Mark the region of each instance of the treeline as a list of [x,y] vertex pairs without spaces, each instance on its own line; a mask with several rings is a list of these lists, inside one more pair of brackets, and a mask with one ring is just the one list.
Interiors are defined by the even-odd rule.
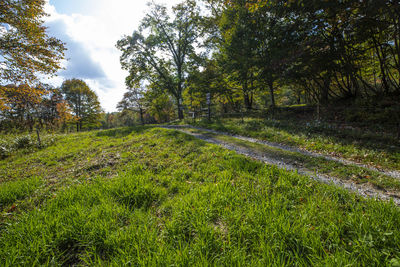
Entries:
[[84,81],[76,79],[66,80],[60,88],[54,88],[41,82],[44,77],[55,75],[62,66],[61,62],[64,57],[65,45],[62,41],[48,35],[44,23],[46,0],[28,1],[6,0],[0,2],[0,131],[31,131],[36,130],[40,143],[39,131],[43,129],[53,131],[69,131],[76,127],[77,131],[99,127],[102,111],[97,96]]
[[[371,1],[348,0],[344,1],[303,0],[299,1],[262,0],[254,1],[232,0],[206,0],[202,1],[186,1],[174,7],[171,15],[164,6],[152,4],[149,11],[133,34],[120,40],[116,46],[122,51],[121,61],[122,67],[130,72],[125,82],[130,91],[140,90],[164,97],[168,96],[175,108],[175,117],[182,119],[185,112],[198,112],[207,107],[207,93],[210,97],[214,110],[223,113],[268,109],[272,112],[276,106],[300,104],[307,104],[325,108],[357,106],[366,113],[385,112],[384,118],[395,123],[400,121],[399,113],[400,93],[400,4],[396,1],[383,0]],[[154,105],[143,96],[132,94],[125,95],[123,101],[130,105],[120,105],[121,110],[133,110],[144,112],[140,106],[154,109]]]
[[26,84],[0,86],[0,90],[3,101],[0,107],[0,131],[11,132],[11,131],[40,130],[58,131],[69,132],[74,130],[79,131],[83,129],[92,129],[101,126],[100,120],[102,115],[102,111],[96,94],[88,86],[84,81],[77,79],[65,80],[60,88],[40,84],[35,86],[30,86]]

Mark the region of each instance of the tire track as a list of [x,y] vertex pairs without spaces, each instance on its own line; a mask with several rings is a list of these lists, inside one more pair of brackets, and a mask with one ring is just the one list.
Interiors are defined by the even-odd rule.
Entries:
[[[266,145],[283,150],[293,152],[297,152],[309,156],[314,156],[322,157],[328,160],[332,160],[330,156],[325,156],[315,153],[293,148],[288,149],[288,147],[282,145],[240,136],[233,135],[197,127],[187,126],[162,126],[162,128],[177,130],[185,133],[207,142],[221,146],[229,150],[234,151],[239,154],[244,155],[253,159],[258,160],[271,165],[274,165],[281,169],[297,172],[297,173],[308,176],[315,180],[326,184],[330,184],[332,183],[336,185],[359,194],[365,197],[376,198],[387,201],[392,200],[398,205],[400,205],[400,200],[397,196],[386,191],[374,188],[367,184],[360,184],[350,181],[346,181],[320,173],[311,171],[303,167],[298,166],[277,158],[271,157],[260,152],[230,143],[222,141],[205,134],[191,132],[184,129],[195,129],[221,135],[225,135],[245,141]],[[335,161],[336,161],[346,165],[350,165],[350,163],[346,164],[339,159],[337,157]],[[362,167],[364,165],[356,165]],[[371,170],[375,170],[370,168],[369,168]]]

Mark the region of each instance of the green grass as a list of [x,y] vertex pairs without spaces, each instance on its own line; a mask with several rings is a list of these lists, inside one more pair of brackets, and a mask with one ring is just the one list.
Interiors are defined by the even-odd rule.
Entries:
[[[10,219],[0,229],[0,258],[4,266],[33,265],[104,265],[108,266],[135,265],[178,265],[182,266],[201,265],[300,265],[340,266],[345,265],[388,265],[398,263],[400,258],[400,209],[393,204],[363,198],[330,185],[320,184],[306,177],[257,162],[176,131],[161,129],[138,128],[86,133],[61,138],[59,143],[29,155],[12,156],[16,162],[19,157],[34,160],[38,166],[46,165],[48,161],[54,161],[49,169],[63,167],[64,171],[56,179],[70,179],[69,183],[54,186],[50,183],[45,185],[52,192],[33,208],[28,207]],[[101,165],[96,158],[120,152],[119,162],[112,167],[119,171],[105,174],[101,170],[110,166]],[[77,164],[74,156],[92,167],[93,160],[99,164],[94,171],[84,167],[77,177],[69,174],[75,172],[75,165],[64,162],[70,160]],[[49,170],[43,180],[53,180],[55,173]],[[23,166],[20,161],[14,166]],[[92,155],[90,161],[84,158]],[[5,186],[8,182],[3,182],[0,186]]]
[[6,182],[1,184],[0,191],[0,208],[7,206],[14,203],[15,201],[20,200],[30,195],[42,184],[42,180],[38,177],[33,177],[23,180],[19,180]]
[[190,124],[202,127],[260,139],[302,148],[307,150],[341,157],[358,162],[380,168],[400,171],[400,141],[393,136],[356,129],[341,129],[335,126],[323,123],[306,122],[295,120],[282,119],[282,120],[259,119],[245,118],[243,123],[241,119],[229,119],[213,120],[211,123],[206,120],[196,122],[188,121]]
[[365,168],[353,165],[346,165],[340,162],[332,161],[319,157],[315,157],[304,155],[300,153],[287,151],[269,146],[242,140],[229,136],[216,134],[196,129],[187,128],[186,131],[202,134],[223,142],[233,144],[239,147],[252,150],[260,155],[266,155],[271,158],[284,161],[284,162],[301,168],[305,168],[310,171],[328,175],[343,180],[350,180],[356,183],[362,184],[369,183],[374,187],[380,189],[388,190],[397,195],[400,191],[400,180]]
[[368,183],[377,188],[399,192],[400,190],[400,182],[398,179],[364,168],[353,165],[349,166],[335,161],[331,161],[321,158],[303,155],[301,153],[284,151],[282,150],[266,146],[236,139],[232,137],[220,136],[217,139],[233,143],[240,146],[253,149],[254,150],[299,166],[304,167],[309,170],[335,177],[344,180],[351,180],[357,183],[362,183],[360,184]]

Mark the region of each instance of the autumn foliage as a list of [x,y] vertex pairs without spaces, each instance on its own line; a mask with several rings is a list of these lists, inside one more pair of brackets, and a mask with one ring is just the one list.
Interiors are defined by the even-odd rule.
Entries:
[[47,35],[46,28],[43,24],[43,18],[47,15],[44,10],[45,0],[1,0],[0,6],[0,81],[6,81],[14,83],[31,83],[37,80],[37,74],[48,75],[54,75],[61,67],[60,62],[64,57],[64,44],[59,40],[53,37]]

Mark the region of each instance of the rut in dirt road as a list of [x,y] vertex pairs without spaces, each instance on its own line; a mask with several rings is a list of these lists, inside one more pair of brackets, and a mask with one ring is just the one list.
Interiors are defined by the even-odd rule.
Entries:
[[249,142],[268,146],[290,152],[295,152],[307,156],[323,158],[327,160],[332,161],[338,162],[345,165],[353,165],[377,172],[382,174],[393,178],[400,179],[400,171],[378,169],[378,168],[353,161],[337,157],[322,154],[315,152],[309,151],[302,149],[281,144],[258,139],[254,138],[231,134],[229,133],[212,130],[189,125],[177,126],[172,126],[173,128],[178,129],[190,128],[195,129],[202,131],[208,132],[219,135],[223,135],[236,138],[237,139]]
[[[312,156],[321,156],[320,154],[299,150],[281,145],[262,141],[245,137],[232,135],[211,130],[189,126],[165,126],[162,128],[165,128],[177,130],[193,136],[204,141],[221,146],[229,150],[235,151],[235,152],[263,162],[269,164],[274,165],[282,169],[299,172],[297,173],[308,176],[315,180],[328,184],[332,183],[346,189],[357,193],[363,196],[377,198],[384,200],[393,200],[398,205],[400,205],[400,199],[386,191],[377,189],[367,184],[360,184],[350,181],[344,181],[335,177],[333,177],[315,172],[308,169],[291,163],[278,158],[267,155],[258,151],[227,142],[216,139],[209,135],[200,133],[194,133],[184,129],[194,129],[208,132],[220,135],[225,135],[246,141],[270,146],[292,152],[302,152],[303,155]],[[336,158],[335,161],[348,165],[350,165],[348,161]],[[331,157],[327,156],[324,159],[331,160]]]

